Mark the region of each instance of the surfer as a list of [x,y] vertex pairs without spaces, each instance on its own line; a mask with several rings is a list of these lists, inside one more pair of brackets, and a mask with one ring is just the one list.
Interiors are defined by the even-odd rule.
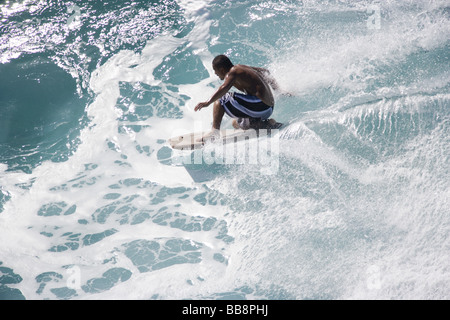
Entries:
[[[224,82],[208,101],[197,104],[194,110],[198,111],[213,104],[213,122],[211,132],[202,137],[202,140],[220,135],[220,128],[222,119],[225,113],[234,118],[233,125],[236,129],[239,128],[246,130],[251,128],[255,129],[266,128],[276,128],[281,125],[274,120],[269,118],[273,112],[274,104],[274,98],[270,87],[277,91],[278,86],[275,80],[267,69],[247,66],[239,64],[234,65],[226,55],[218,55],[213,60],[212,65],[216,75]],[[233,86],[244,93],[228,92]]]

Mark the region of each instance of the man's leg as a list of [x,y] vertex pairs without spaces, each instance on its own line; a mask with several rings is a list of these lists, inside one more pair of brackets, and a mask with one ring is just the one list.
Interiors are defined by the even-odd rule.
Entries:
[[198,141],[204,141],[218,137],[220,134],[219,132],[223,116],[224,116],[225,111],[220,102],[220,100],[218,100],[214,102],[213,109],[213,120],[212,129],[209,133],[205,134],[202,138],[198,139]]
[[225,112],[223,107],[220,102],[220,100],[218,100],[214,102],[213,111],[213,126],[212,124],[213,129],[221,130],[220,129],[221,123]]

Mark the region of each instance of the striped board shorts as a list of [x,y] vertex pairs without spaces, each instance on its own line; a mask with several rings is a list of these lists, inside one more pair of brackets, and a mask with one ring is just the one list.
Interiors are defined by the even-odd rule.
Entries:
[[265,120],[269,118],[273,112],[273,107],[267,105],[258,98],[259,97],[233,92],[227,92],[220,100],[221,104],[228,115],[233,118],[249,118]]

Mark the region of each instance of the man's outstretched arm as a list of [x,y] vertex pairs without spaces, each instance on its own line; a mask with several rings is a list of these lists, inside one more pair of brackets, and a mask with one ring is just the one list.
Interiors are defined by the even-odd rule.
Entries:
[[197,111],[205,107],[207,107],[214,102],[219,99],[223,96],[231,89],[234,84],[236,77],[235,72],[231,71],[230,71],[225,78],[225,81],[207,102],[203,102],[198,104],[193,110]]

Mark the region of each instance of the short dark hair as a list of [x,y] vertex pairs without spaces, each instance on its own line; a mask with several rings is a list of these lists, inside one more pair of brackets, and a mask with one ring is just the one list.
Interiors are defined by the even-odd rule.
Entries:
[[214,68],[223,68],[227,70],[231,69],[233,67],[233,63],[231,61],[227,56],[223,55],[219,55],[215,57],[212,63]]

